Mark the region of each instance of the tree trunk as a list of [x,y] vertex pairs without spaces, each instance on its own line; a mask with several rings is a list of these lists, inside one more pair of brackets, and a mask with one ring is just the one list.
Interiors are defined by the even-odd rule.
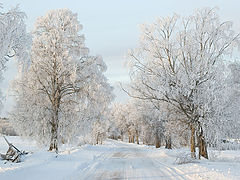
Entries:
[[121,141],[123,141],[123,131],[121,131]]
[[172,149],[171,144],[171,137],[169,136],[167,136],[165,141],[166,143],[165,148],[168,149]]
[[136,131],[136,139],[138,145],[139,143],[139,133],[140,132]]
[[190,126],[191,130],[191,138],[190,142],[191,146],[191,156],[192,158],[196,158],[196,153],[195,155],[196,150],[195,145],[195,127],[192,125]]
[[58,151],[58,140],[57,133],[58,125],[56,123],[52,123],[51,134],[51,140],[50,144],[49,151],[54,151],[54,149],[57,153]]
[[129,143],[131,143],[131,135],[129,131],[128,133],[129,139]]
[[103,143],[103,137],[101,137],[100,142],[101,146]]
[[55,150],[57,154],[58,150],[58,112],[60,104],[59,103],[59,99],[54,103],[56,103],[54,107],[54,112],[52,116],[51,129],[51,139],[50,144],[49,151],[53,151]]
[[97,133],[96,144],[100,143],[99,142],[99,132]]
[[198,146],[199,150],[199,158],[200,160],[201,156],[207,159],[208,159],[207,146],[207,145],[204,138],[203,133],[203,131],[201,127],[200,128],[200,133],[198,138],[199,148]]
[[131,138],[131,143],[134,143],[135,142],[135,138],[133,134]]
[[155,146],[156,148],[160,148],[161,144],[161,141],[157,133],[156,132],[155,139]]

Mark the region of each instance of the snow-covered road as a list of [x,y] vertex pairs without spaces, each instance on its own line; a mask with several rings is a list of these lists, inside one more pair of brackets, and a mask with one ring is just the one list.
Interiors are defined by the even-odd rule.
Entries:
[[138,179],[136,180],[145,179],[187,179],[187,176],[178,170],[167,165],[157,159],[152,155],[152,151],[146,151],[146,149],[141,147],[137,147],[136,145],[123,143],[122,142],[112,141],[116,147],[114,148],[112,152],[106,152],[102,154],[95,158],[94,162],[90,164],[83,170],[79,173],[79,177],[86,179],[100,179],[104,180],[109,179]]
[[230,177],[229,173],[226,177],[223,172],[222,172],[217,169],[210,169],[204,166],[209,165],[208,161],[199,162],[180,165],[175,163],[177,153],[173,150],[174,151],[163,149],[155,149],[152,147],[143,146],[139,146],[135,144],[131,144],[118,141],[109,140],[104,143],[111,148],[104,152],[93,158],[83,170],[77,171],[71,179],[101,180],[120,179],[138,180],[157,179],[162,180],[167,179],[182,180],[193,179],[191,180],[200,179],[239,179],[234,177]]
[[[210,160],[198,160],[193,163],[179,164],[176,163],[176,157],[185,152],[189,152],[189,149],[178,149],[168,150],[163,148],[157,149],[151,146],[131,144],[123,142],[111,140],[106,140],[103,145],[98,145],[94,146],[90,145],[85,145],[80,147],[74,148],[67,146],[61,148],[62,150],[57,157],[55,153],[51,153],[44,149],[40,149],[31,141],[22,140],[18,137],[8,137],[10,141],[20,149],[34,152],[31,154],[27,155],[23,162],[19,163],[11,163],[3,161],[0,161],[0,180],[33,180],[100,180],[120,179],[139,180],[143,179],[146,180],[157,179],[161,180],[168,179],[180,180],[184,179],[203,180],[219,180],[240,179],[240,151],[220,151],[222,152],[211,151],[210,156],[215,157]],[[0,152],[5,152],[7,148],[6,143],[0,138]]]

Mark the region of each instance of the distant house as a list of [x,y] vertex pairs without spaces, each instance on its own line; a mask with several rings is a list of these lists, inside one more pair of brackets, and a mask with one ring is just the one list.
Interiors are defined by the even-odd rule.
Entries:
[[10,123],[9,120],[10,119],[4,118],[0,118],[0,134],[6,135],[15,136],[17,135]]

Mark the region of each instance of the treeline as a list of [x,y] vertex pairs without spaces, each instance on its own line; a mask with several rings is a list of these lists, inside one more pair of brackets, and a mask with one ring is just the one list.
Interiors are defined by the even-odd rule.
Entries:
[[1,79],[8,60],[18,59],[18,75],[12,83],[12,91],[14,95],[16,104],[10,114],[10,119],[17,133],[34,139],[41,144],[48,146],[50,151],[58,151],[59,145],[67,143],[78,144],[79,142],[86,143],[101,144],[106,137],[120,137],[123,141],[126,137],[129,142],[143,143],[159,147],[163,145],[167,148],[189,146],[191,150],[191,156],[196,159],[196,146],[199,150],[199,155],[208,159],[207,146],[217,147],[223,139],[230,138],[238,139],[240,135],[238,130],[240,126],[239,119],[239,110],[240,62],[233,57],[238,53],[236,48],[239,44],[239,34],[234,32],[230,21],[222,22],[214,9],[206,8],[196,11],[193,15],[186,17],[181,17],[175,14],[169,17],[159,18],[152,24],[145,24],[141,26],[141,35],[138,47],[129,51],[128,61],[130,80],[128,84],[122,85],[122,89],[131,97],[127,103],[115,104],[110,108],[110,104],[114,98],[111,87],[104,74],[107,68],[101,56],[91,56],[84,42],[85,38],[81,33],[82,27],[76,14],[67,9],[51,10],[44,16],[38,18],[32,33],[27,33],[25,23],[26,15],[17,8],[0,14],[0,34],[1,40],[0,59]]

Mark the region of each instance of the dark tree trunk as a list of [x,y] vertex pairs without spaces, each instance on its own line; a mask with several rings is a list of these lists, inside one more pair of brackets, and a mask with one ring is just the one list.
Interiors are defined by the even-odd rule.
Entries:
[[135,136],[133,134],[131,138],[131,143],[134,143],[135,141]]
[[136,139],[138,145],[139,143],[139,133],[140,132],[136,131]]
[[195,142],[195,128],[192,124],[190,127],[191,131],[191,138],[190,142],[191,146],[191,156],[192,158],[196,158],[196,154],[195,151],[196,153]]
[[207,145],[204,138],[203,133],[203,131],[201,127],[200,128],[200,133],[198,137],[198,143],[199,153],[199,157],[198,157],[200,160],[201,156],[207,159],[208,159],[207,146]]
[[165,148],[168,149],[172,149],[171,144],[171,137],[169,136],[167,136],[165,141],[166,143]]
[[131,143],[131,133],[129,132],[128,131],[129,143]]
[[53,70],[53,75],[51,78],[51,86],[52,84],[51,91],[52,91],[50,99],[49,99],[51,103],[53,112],[52,116],[51,127],[51,139],[50,144],[49,151],[56,151],[57,154],[58,150],[58,135],[59,117],[59,113],[61,98],[60,92],[61,90],[58,80],[59,80],[57,74],[58,69],[57,64],[57,60],[55,56],[54,55]]
[[[102,146],[103,142],[103,134],[100,139],[100,143]],[[116,139],[117,141],[117,138]]]
[[155,139],[155,146],[156,148],[160,148],[161,144],[161,141],[158,134],[156,132]]
[[54,149],[57,153],[58,149],[58,140],[57,133],[58,125],[55,123],[52,124],[51,133],[51,140],[50,144],[49,151],[54,151]]
[[51,139],[50,144],[49,151],[54,151],[58,152],[58,115],[59,103],[57,100],[56,106],[54,108],[54,112],[52,117],[51,128]]
[[99,135],[100,135],[98,131],[96,141],[96,144],[100,143],[99,142]]

